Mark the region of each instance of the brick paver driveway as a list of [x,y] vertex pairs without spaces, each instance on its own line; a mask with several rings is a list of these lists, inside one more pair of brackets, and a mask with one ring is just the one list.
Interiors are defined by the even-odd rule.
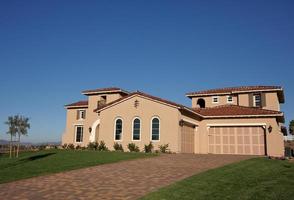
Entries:
[[250,158],[249,156],[217,155],[204,155],[182,154],[172,154],[168,155],[164,155],[152,158],[141,159],[97,166],[76,170],[50,175],[37,177],[13,182],[0,185],[0,198],[3,199],[90,199],[136,199],[156,189],[167,185],[178,180],[185,178],[208,169],[214,168],[238,161]]

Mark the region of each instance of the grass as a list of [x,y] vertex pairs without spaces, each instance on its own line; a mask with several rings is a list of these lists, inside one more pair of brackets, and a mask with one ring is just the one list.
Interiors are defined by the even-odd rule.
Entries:
[[141,199],[147,200],[160,199],[172,200],[175,199],[179,199],[183,200],[188,199],[212,200],[219,199],[236,199],[240,200],[255,199],[265,199],[269,200],[274,199],[294,199],[294,163],[290,163],[289,161],[271,160],[264,158],[256,158],[250,160],[242,161],[238,163],[207,171],[197,175],[193,176],[149,194]]
[[19,158],[14,158],[10,159],[7,155],[3,156],[4,155],[0,156],[0,183],[8,182],[12,181],[36,176],[50,174],[70,170],[92,166],[101,164],[117,162],[119,161],[154,156],[154,154],[134,153],[112,152],[102,152],[86,150],[81,151],[67,150],[44,150],[37,152],[27,152],[21,153]]

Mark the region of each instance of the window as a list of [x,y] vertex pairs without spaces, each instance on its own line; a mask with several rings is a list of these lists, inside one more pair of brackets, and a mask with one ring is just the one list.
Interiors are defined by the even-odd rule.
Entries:
[[219,97],[217,96],[213,97],[212,98],[212,103],[219,103]]
[[200,108],[205,108],[205,100],[201,98],[197,100],[197,106],[198,104]]
[[157,117],[153,117],[155,118],[152,118],[151,123],[151,139],[152,141],[156,141],[160,139],[160,122],[158,118]]
[[122,138],[122,119],[117,119],[115,122],[115,140],[121,140]]
[[133,121],[133,140],[140,140],[140,120],[139,118],[135,118]]
[[76,126],[76,142],[79,143],[83,142],[83,126]]
[[253,97],[253,105],[256,107],[261,107],[261,95],[259,94],[254,94]]
[[227,96],[227,103],[233,103],[233,96]]
[[78,110],[77,113],[77,119],[81,120],[86,118],[86,110]]

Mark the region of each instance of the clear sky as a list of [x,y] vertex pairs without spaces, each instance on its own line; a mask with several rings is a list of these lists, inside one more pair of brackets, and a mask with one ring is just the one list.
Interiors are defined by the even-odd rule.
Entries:
[[12,1],[0,1],[0,66],[1,70],[0,83],[0,139],[8,138],[4,122],[9,115],[20,114],[30,117],[32,127],[24,141],[37,142],[60,141],[65,127],[65,111],[62,105],[87,98],[80,93],[81,90],[113,86],[121,87],[130,91],[139,90],[190,106],[190,102],[184,93],[198,90],[230,86],[251,85],[280,85],[284,87],[286,102],[281,108],[285,111],[286,121],[293,119],[294,85],[294,1],[259,0],[255,1],[211,1],[181,0],[115,1],[52,1]]

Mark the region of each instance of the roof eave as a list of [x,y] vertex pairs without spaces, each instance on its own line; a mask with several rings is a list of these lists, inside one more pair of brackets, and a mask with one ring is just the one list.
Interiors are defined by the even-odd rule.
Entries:
[[128,95],[126,94],[130,94],[130,93],[124,90],[120,90],[122,89],[118,90],[114,90],[98,91],[82,91],[83,96],[84,95],[88,95],[103,94],[116,93],[120,93]]
[[204,118],[244,118],[242,117],[247,118],[262,117],[282,117],[284,116],[282,112],[281,114],[271,114],[255,115],[226,115],[210,116],[204,116]]

